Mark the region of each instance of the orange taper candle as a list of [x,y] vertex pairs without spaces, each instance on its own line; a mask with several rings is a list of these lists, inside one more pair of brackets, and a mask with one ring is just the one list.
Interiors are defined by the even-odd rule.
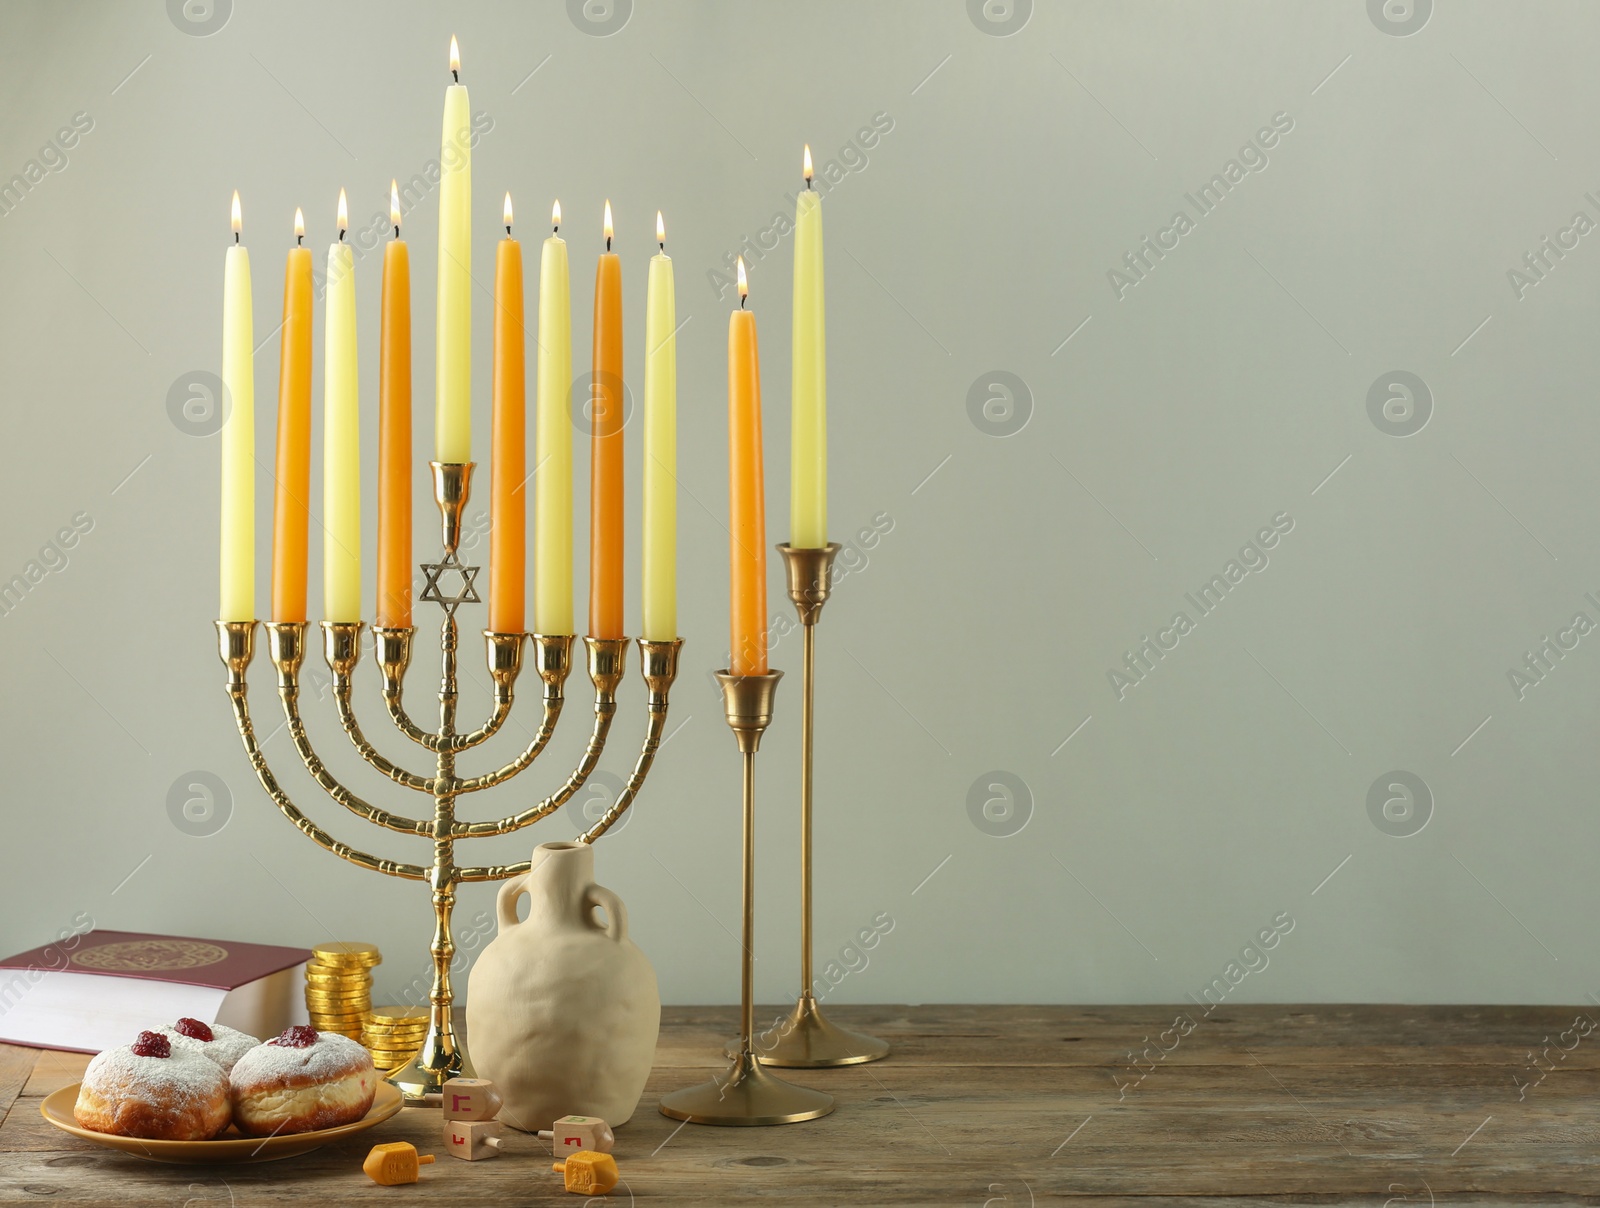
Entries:
[[295,213],[296,245],[287,256],[281,341],[274,511],[271,617],[278,622],[306,621],[311,420],[312,322],[313,277],[311,249],[303,247],[304,219],[298,207]]
[[507,235],[498,244],[494,295],[493,356],[489,630],[501,633],[522,633],[525,628],[526,510],[526,395],[523,262],[520,243],[511,237],[512,205],[507,192],[503,214]]
[[624,539],[623,436],[624,410],[621,271],[619,257],[610,250],[613,237],[612,212],[607,200],[604,213],[605,252],[598,259],[595,289],[591,399],[591,527],[589,636],[603,638],[623,638],[623,551]]
[[764,513],[764,485],[758,343],[754,315],[745,308],[748,289],[742,257],[738,262],[739,307],[730,317],[728,345],[729,400],[731,642],[729,671],[737,676],[767,673],[766,592],[766,539]]
[[412,624],[412,384],[410,270],[407,245],[400,237],[400,215],[397,185],[391,181],[391,221],[396,237],[386,246],[383,266],[379,386],[380,402],[377,593],[375,625],[408,629]]

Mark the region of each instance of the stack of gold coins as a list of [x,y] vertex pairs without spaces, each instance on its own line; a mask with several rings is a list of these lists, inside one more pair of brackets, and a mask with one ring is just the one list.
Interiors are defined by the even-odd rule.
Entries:
[[361,1036],[362,1043],[369,1051],[377,1068],[387,1074],[405,1065],[419,1052],[428,1029],[429,1009],[425,1007],[384,1006],[371,1009],[366,1019]]
[[371,944],[351,942],[329,942],[313,947],[314,959],[306,964],[306,1003],[312,1027],[318,1031],[339,1033],[360,1041],[365,1020],[371,1004],[371,969],[382,961],[378,948]]

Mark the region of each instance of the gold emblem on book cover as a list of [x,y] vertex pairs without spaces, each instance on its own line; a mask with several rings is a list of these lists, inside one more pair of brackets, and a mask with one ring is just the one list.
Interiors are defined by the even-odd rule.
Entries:
[[119,972],[145,973],[197,968],[215,964],[227,958],[228,950],[215,944],[185,940],[142,940],[106,944],[75,953],[71,958],[72,964],[85,968]]

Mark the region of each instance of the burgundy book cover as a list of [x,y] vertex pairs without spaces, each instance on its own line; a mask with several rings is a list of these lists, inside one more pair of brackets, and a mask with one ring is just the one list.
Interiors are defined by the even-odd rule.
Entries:
[[230,990],[309,960],[313,954],[309,950],[280,946],[94,929],[80,937],[71,949],[59,941],[0,960],[0,968],[30,968],[58,972],[73,972],[174,982]]

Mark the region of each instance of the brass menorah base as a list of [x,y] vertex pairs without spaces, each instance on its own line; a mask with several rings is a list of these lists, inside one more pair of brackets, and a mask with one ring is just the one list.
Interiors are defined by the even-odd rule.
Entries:
[[[432,863],[404,863],[372,855],[341,842],[308,818],[279,785],[257,740],[247,701],[247,673],[254,656],[257,621],[218,621],[219,646],[237,726],[248,757],[264,789],[288,820],[317,844],[352,864],[392,876],[429,883],[434,911],[429,1029],[417,1058],[389,1077],[410,1104],[438,1091],[449,1078],[473,1074],[471,1062],[452,1022],[453,911],[459,883],[499,880],[529,871],[530,862],[462,867],[453,860],[456,840],[511,834],[557,811],[578,792],[599,762],[616,710],[617,690],[624,676],[628,638],[585,638],[587,669],[595,694],[593,727],[583,756],[558,790],[530,807],[492,822],[463,822],[456,819],[457,798],[506,783],[533,764],[550,740],[563,708],[575,636],[485,632],[487,668],[494,688],[491,714],[483,726],[463,734],[457,730],[457,607],[478,600],[473,581],[478,568],[463,566],[458,551],[474,463],[432,463],[434,495],[441,512],[444,558],[422,567],[427,582],[421,597],[443,608],[438,728],[426,730],[411,720],[403,701],[403,681],[411,659],[415,628],[373,626],[373,638],[388,716],[403,735],[436,756],[433,775],[410,773],[378,752],[362,734],[352,702],[353,674],[361,654],[361,621],[321,621],[324,656],[333,675],[334,704],[343,731],[368,764],[394,782],[432,798],[432,817],[417,819],[393,814],[351,793],[328,769],[310,744],[299,708],[299,675],[306,653],[307,621],[265,623],[288,733],[307,772],[334,801],[374,825],[433,841]],[[613,825],[639,793],[664,734],[670,688],[676,676],[682,640],[638,641],[648,694],[646,734],[634,768],[616,802],[576,841],[593,843]],[[531,644],[542,688],[543,717],[528,747],[502,767],[473,777],[457,773],[456,757],[496,735],[509,717],[526,647]],[[448,595],[440,580],[453,573],[460,582]]]

